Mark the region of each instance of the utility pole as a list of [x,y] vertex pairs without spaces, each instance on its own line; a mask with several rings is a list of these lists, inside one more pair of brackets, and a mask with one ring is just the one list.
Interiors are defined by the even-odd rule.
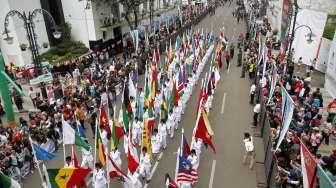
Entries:
[[297,3],[297,0],[294,0],[294,16],[293,21],[292,30],[290,38],[290,42],[288,51],[288,55],[286,56],[288,56],[287,63],[292,60],[292,44],[294,39],[295,29],[296,21],[299,7]]

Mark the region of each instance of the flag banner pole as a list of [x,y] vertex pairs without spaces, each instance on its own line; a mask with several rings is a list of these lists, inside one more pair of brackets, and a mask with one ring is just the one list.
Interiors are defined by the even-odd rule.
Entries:
[[176,163],[175,174],[175,179],[174,177],[175,181],[177,178],[179,165],[179,161],[180,151],[180,146],[177,151]]
[[37,164],[38,171],[41,179],[42,184],[42,188],[46,180],[44,179],[41,171],[40,166],[37,159],[36,154],[35,148],[33,146],[32,141],[30,135],[29,137],[29,142],[33,152],[33,156],[34,160]]

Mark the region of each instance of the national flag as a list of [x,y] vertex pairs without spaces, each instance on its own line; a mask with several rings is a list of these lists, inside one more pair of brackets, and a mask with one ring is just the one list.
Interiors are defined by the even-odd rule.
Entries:
[[105,148],[102,142],[101,135],[100,137],[100,133],[98,130],[96,139],[97,145],[98,157],[99,161],[103,167],[104,165],[105,167],[106,161],[106,159]]
[[107,169],[109,178],[112,179],[118,177],[128,178],[128,177],[115,163],[108,154]]
[[167,188],[179,188],[179,187],[175,181],[176,180],[172,179],[167,173],[165,180]]
[[203,102],[206,101],[206,97],[205,99],[206,93],[204,88],[204,84],[203,82],[201,88],[198,98],[196,113],[196,118],[197,118],[199,111],[199,110],[201,107]]
[[319,187],[322,188],[335,188],[336,186],[335,182],[332,182],[330,178],[330,176],[334,176],[329,172],[327,172],[331,175],[328,175],[324,169],[319,165],[317,165],[317,170],[319,178]]
[[139,166],[139,159],[137,153],[137,151],[134,145],[129,143],[128,146],[128,169],[131,173],[132,174],[136,171]]
[[186,138],[183,133],[182,135],[182,156],[186,156],[185,157],[189,156],[190,152],[190,148]]
[[166,98],[163,91],[162,92],[161,104],[160,119],[163,120],[164,120],[164,123],[168,118],[168,109],[167,105]]
[[45,150],[39,146],[35,144],[33,144],[33,148],[35,153],[35,155],[38,161],[39,160],[44,160],[42,161],[52,160],[55,156],[56,155]]
[[317,186],[316,171],[317,165],[315,157],[311,154],[306,146],[301,142],[300,152],[301,154],[301,164],[302,172],[303,184],[304,188],[316,188]]
[[21,188],[21,186],[17,181],[10,177],[6,175],[2,172],[0,170],[0,187],[3,188]]
[[144,120],[143,124],[142,137],[142,147],[146,147],[148,152],[151,151],[150,138],[151,131],[149,130],[151,130],[148,124],[148,120]]
[[77,126],[76,124],[77,128],[77,131],[80,136],[80,137],[85,139],[86,138],[85,131],[83,127],[83,126],[80,125],[79,121],[77,121]]
[[282,103],[283,101],[282,108],[282,114],[283,119],[282,124],[282,128],[280,132],[279,138],[276,147],[275,151],[276,150],[278,149],[286,134],[289,128],[289,126],[291,122],[294,110],[294,103],[291,97],[288,93],[286,89],[282,86],[281,85],[282,99]]
[[155,119],[154,115],[153,108],[154,107],[150,106],[148,108],[148,118],[147,120],[148,124],[148,128],[150,132],[151,133],[155,124]]
[[48,174],[50,183],[52,188],[64,188],[73,187],[79,184],[84,181],[86,177],[89,173],[92,170],[88,168],[74,168],[64,167],[66,168],[54,169],[47,169]]
[[178,83],[177,88],[179,89],[177,89],[179,97],[180,97],[182,96],[184,91],[183,92],[184,86],[184,75],[182,71],[181,65],[180,65],[178,77]]
[[72,128],[68,122],[63,119],[62,120],[63,139],[63,143],[67,145],[67,144],[72,145],[74,144],[78,146],[82,147],[88,151],[89,151],[90,147],[90,145],[82,139],[76,131]]
[[115,120],[113,121],[112,136],[112,148],[116,148],[118,145],[120,140],[124,135],[124,131],[120,124],[117,120]]
[[101,106],[100,109],[100,118],[99,122],[100,128],[101,129],[105,130],[107,134],[107,138],[110,139],[111,137],[111,131],[108,118],[105,110],[104,106]]
[[156,48],[154,48],[153,58],[153,62],[155,62],[156,66],[158,66],[160,59],[160,55],[159,50],[156,46]]
[[123,102],[122,107],[122,117],[123,127],[125,132],[128,132],[130,128],[130,120],[129,113],[128,113],[125,105]]
[[173,87],[173,103],[176,108],[178,105],[179,98],[179,94],[177,90],[176,83],[175,85],[175,81],[174,80]]
[[153,99],[155,98],[156,94],[157,83],[158,77],[158,73],[157,69],[153,66],[151,72],[152,73],[151,76],[151,93],[150,98]]
[[150,90],[148,81],[148,77],[146,75],[145,78],[146,76],[145,81],[145,105],[147,108],[150,103],[150,99],[151,101],[150,96],[151,98],[150,94]]
[[190,182],[193,184],[197,183],[198,181],[198,173],[193,168],[192,170],[192,165],[190,161],[185,157],[183,156],[179,156],[178,163],[178,169],[177,180],[176,178],[177,183],[186,182]]
[[176,39],[175,51],[177,52],[180,51],[181,45],[181,39],[179,35]]
[[202,139],[205,144],[208,144],[213,150],[215,154],[216,152],[216,150],[213,144],[211,139],[214,134],[212,129],[211,128],[210,123],[208,119],[207,115],[203,107],[201,107],[200,110],[201,110],[196,124],[197,125],[195,133],[195,138],[199,138]]

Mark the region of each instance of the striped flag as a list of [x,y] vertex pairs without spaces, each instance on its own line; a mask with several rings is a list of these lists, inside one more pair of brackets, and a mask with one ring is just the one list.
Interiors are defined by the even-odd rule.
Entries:
[[190,161],[185,157],[183,156],[179,156],[179,166],[178,170],[177,179],[176,179],[178,184],[182,182],[191,182],[192,184],[196,184],[198,181],[198,173],[193,168],[192,170],[192,165]]

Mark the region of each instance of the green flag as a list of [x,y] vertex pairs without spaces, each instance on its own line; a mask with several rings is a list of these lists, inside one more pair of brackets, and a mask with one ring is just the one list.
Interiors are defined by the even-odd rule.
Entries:
[[326,173],[323,168],[319,165],[318,166],[319,183],[319,186],[322,188],[335,188],[336,186],[330,179],[329,175],[327,174],[329,173],[331,177],[332,176],[330,172],[329,172]]
[[127,111],[124,102],[122,105],[122,119],[124,127],[124,131],[127,132],[129,131],[129,115]]
[[18,182],[11,178],[12,177],[7,176],[0,171],[0,187],[3,188],[21,188],[21,186]]

